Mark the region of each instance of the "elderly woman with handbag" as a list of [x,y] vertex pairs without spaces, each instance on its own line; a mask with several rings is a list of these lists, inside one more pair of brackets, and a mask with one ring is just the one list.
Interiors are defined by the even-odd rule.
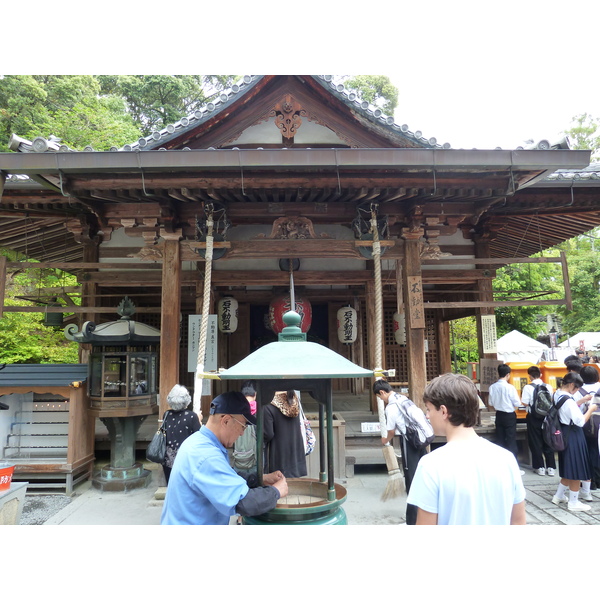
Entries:
[[176,384],[171,390],[167,397],[167,403],[170,409],[164,413],[162,427],[164,430],[166,438],[166,453],[162,465],[166,481],[168,486],[171,470],[178,450],[182,442],[188,437],[200,429],[201,425],[200,421],[202,414],[199,415],[187,408],[191,401],[191,397],[187,389],[183,385]]

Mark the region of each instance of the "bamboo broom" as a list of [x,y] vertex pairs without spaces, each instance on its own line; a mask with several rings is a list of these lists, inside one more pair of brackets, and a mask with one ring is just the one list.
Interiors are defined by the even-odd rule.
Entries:
[[[382,373],[382,339],[383,317],[381,276],[380,246],[375,209],[371,208],[371,229],[373,233],[373,250],[375,285],[376,340],[375,345],[375,362],[377,366],[373,371]],[[388,480],[381,498],[382,502],[397,497],[405,492],[405,486],[403,473],[399,467],[393,446],[389,443],[383,446],[383,452],[388,474]],[[381,438],[387,437],[387,431],[383,400],[378,397],[377,399]]]

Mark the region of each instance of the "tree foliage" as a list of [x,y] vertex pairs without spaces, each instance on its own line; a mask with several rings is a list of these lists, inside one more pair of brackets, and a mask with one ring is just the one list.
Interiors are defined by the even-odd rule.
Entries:
[[[546,300],[564,297],[564,288],[561,268],[558,263],[517,263],[499,268],[493,283],[493,288],[496,300],[534,299]],[[556,306],[534,306],[500,307],[495,308],[497,333],[499,338],[515,329],[533,338],[545,332],[546,315],[556,311]],[[558,251],[544,254],[558,256]],[[542,296],[539,292],[552,292]]]
[[103,93],[123,98],[127,105],[129,113],[136,125],[145,136],[155,130],[159,130],[202,107],[213,94],[232,84],[235,76],[212,76],[190,75],[179,76],[169,75],[119,75],[115,76],[97,76]]
[[593,151],[592,156],[595,160],[600,159],[600,119],[596,118],[586,112],[573,118],[573,126],[565,132],[570,138],[573,149],[588,149]]
[[87,146],[100,150],[108,150],[113,146],[120,147],[180,119],[206,103],[210,97],[232,83],[234,76],[214,76],[123,75],[113,76],[73,75],[8,75],[0,78],[0,151],[7,151],[11,133],[30,140],[39,136],[47,138],[54,135],[73,150],[82,150]]
[[[62,329],[57,330],[44,326],[44,313],[14,312],[5,312],[0,321],[0,363],[14,364],[35,363],[78,363],[78,343],[66,340]],[[31,306],[36,304],[31,301],[22,297],[36,298],[44,290],[50,287],[77,285],[76,277],[55,269],[42,269],[22,271],[8,274],[7,278],[4,304],[8,306]],[[15,260],[15,255],[11,251],[1,250],[10,260]]]
[[473,316],[455,320],[451,322],[451,355],[453,368],[453,372],[458,373],[467,374],[467,362],[478,362],[479,358],[476,318]]
[[394,111],[398,104],[398,90],[391,82],[389,77],[381,75],[356,75],[343,80],[346,87],[355,91],[360,99],[368,101],[371,104],[379,107],[386,115],[393,115]]
[[564,307],[560,307],[558,311],[561,316],[562,328],[566,337],[571,336],[581,331],[600,331],[600,261],[596,248],[600,248],[600,227],[587,234],[575,237],[561,244],[561,248],[566,252],[568,259],[571,291],[573,303],[573,310],[569,311]]
[[107,150],[112,146],[121,146],[138,138],[141,134],[127,110],[123,99],[113,95],[101,95],[100,83],[95,77],[86,75],[64,76],[7,75],[0,79],[0,151],[8,151],[8,144],[11,134],[31,140],[39,136],[47,138],[53,135],[75,150],[82,150],[89,145],[98,150]]

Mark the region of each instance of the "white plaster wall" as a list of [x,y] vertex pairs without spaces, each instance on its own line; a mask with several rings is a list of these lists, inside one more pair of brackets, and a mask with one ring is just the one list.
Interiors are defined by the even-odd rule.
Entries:
[[[238,138],[228,145],[230,147],[241,145],[281,144],[282,137],[281,130],[277,127],[274,116],[268,120],[249,127],[242,132]],[[293,140],[297,144],[313,144],[317,145],[328,144],[335,146],[342,144],[347,145],[344,141],[337,136],[332,130],[328,128],[303,118],[301,126],[297,130]]]

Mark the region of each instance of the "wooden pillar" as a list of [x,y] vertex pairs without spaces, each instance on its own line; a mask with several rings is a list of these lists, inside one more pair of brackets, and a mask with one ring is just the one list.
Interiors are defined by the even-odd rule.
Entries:
[[162,415],[168,407],[166,399],[169,392],[175,384],[179,383],[180,330],[181,296],[181,268],[179,234],[160,233],[164,239],[162,275],[161,320],[160,365],[159,389],[160,397],[159,414]]
[[[98,285],[97,283],[85,280],[85,274],[82,279],[82,294],[83,298],[82,303],[87,307],[95,307],[97,300],[97,291]],[[94,263],[99,262],[99,243],[95,240],[91,240],[83,243],[83,262]],[[89,363],[89,356],[91,352],[91,344],[86,343],[84,344],[79,344],[79,359],[81,363]],[[89,321],[95,322],[100,315],[93,312],[86,312],[79,315],[78,319],[80,331],[85,322]]]
[[[478,345],[479,359],[492,359],[497,360],[497,353],[484,353],[482,326],[482,316],[487,315],[494,315],[496,310],[492,307],[481,307],[476,309],[476,318]],[[492,277],[477,280],[478,299],[481,301],[493,301]],[[488,241],[483,239],[476,239],[474,245],[475,258],[489,258],[490,254]],[[485,404],[488,405],[488,395],[487,391],[482,391],[480,395]],[[493,268],[491,265],[487,266],[481,264],[480,269]]]
[[436,329],[438,358],[438,367],[440,374],[452,372],[450,336],[450,324],[448,321],[444,321],[438,318],[436,321]]
[[414,403],[424,409],[422,397],[427,381],[425,350],[425,316],[424,312],[419,239],[422,235],[422,230],[403,230],[404,246],[403,281],[405,317],[406,321],[407,353],[409,396]]

